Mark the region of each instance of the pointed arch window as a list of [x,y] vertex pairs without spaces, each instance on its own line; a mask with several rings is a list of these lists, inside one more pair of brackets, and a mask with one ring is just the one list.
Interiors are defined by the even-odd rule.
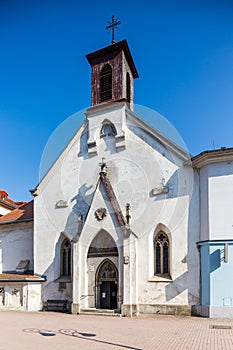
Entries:
[[100,102],[103,102],[112,99],[112,67],[108,64],[107,64],[102,68],[100,76]]
[[69,240],[67,239],[65,239],[62,244],[61,249],[61,275],[64,276],[70,276],[71,274],[71,245]]
[[105,123],[104,123],[101,129],[100,133],[100,137],[107,137],[105,136],[109,137],[114,136],[112,137],[116,136],[117,133],[114,124],[110,123],[111,122],[107,122]]
[[131,100],[131,85],[130,76],[128,72],[127,71],[126,78],[126,97],[128,102],[132,101]]
[[169,248],[170,250],[168,236],[162,231],[160,231],[156,236],[154,242],[154,255],[155,271],[155,275],[159,274],[160,275],[169,275]]

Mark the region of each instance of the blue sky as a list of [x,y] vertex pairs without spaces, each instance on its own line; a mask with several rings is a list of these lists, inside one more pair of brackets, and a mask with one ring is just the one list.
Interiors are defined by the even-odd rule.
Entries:
[[[111,44],[111,37],[105,27],[113,14],[121,20],[120,28],[116,33],[116,41],[127,39],[133,57],[140,76],[135,82],[135,102],[158,112],[169,120],[182,136],[190,153],[195,155],[204,150],[216,148],[223,146],[232,147],[233,87],[233,4],[231,0],[175,1],[153,1],[149,0],[139,1],[92,1],[48,0],[44,1],[30,0],[0,0],[0,76],[1,164],[1,178],[0,187],[8,192],[11,198],[18,200],[28,200],[32,198],[28,190],[35,187],[39,180],[40,159],[46,144],[52,133],[65,119],[90,105],[90,86],[91,70],[84,55]],[[84,120],[79,112],[74,128]],[[149,122],[153,125],[153,118]]]

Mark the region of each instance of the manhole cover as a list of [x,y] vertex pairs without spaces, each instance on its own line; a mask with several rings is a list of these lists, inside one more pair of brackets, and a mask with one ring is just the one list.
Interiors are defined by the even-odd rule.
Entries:
[[210,328],[213,329],[228,329],[226,330],[232,329],[232,326],[226,325],[211,325]]

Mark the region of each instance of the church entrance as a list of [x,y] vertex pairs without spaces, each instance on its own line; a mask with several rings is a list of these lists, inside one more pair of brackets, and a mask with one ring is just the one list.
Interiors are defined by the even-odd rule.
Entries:
[[110,234],[102,228],[93,239],[88,250],[87,258],[88,272],[88,286],[86,302],[87,307],[101,309],[111,309],[113,310],[118,308],[118,299],[120,303],[121,294],[119,290],[119,275],[117,267],[119,265],[118,254],[118,249],[114,240]]
[[100,286],[100,308],[103,309],[116,309],[117,307],[117,285],[115,282],[109,281],[104,281]]
[[118,274],[117,269],[113,262],[108,259],[105,259],[101,264],[98,270],[97,271],[96,277],[97,287],[97,299],[96,297],[97,304],[97,308],[104,309],[116,309],[117,307],[117,301],[118,279]]

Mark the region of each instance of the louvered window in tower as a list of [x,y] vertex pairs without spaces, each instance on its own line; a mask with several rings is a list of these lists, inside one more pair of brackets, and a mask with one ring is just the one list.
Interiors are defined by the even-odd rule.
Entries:
[[112,69],[110,65],[108,64],[107,64],[102,68],[101,72],[100,81],[100,102],[106,101],[112,99]]
[[127,71],[126,78],[126,89],[127,97],[127,101],[130,102],[131,98],[130,99],[131,95],[131,91],[130,80],[130,76],[128,72]]

